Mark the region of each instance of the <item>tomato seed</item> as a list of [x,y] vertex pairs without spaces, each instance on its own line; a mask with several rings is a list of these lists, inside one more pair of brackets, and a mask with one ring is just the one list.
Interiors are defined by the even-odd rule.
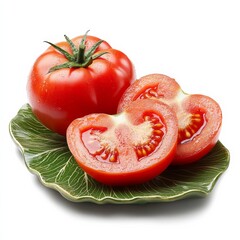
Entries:
[[147,153],[145,149],[143,147],[142,150],[143,156],[147,156]]
[[160,130],[155,130],[152,132],[158,135],[161,135],[162,133],[162,131]]
[[156,123],[153,127],[153,129],[158,129],[163,127],[164,126],[160,123]]
[[185,130],[185,134],[186,138],[188,138],[192,135],[191,134],[189,131]]
[[144,117],[145,122],[146,121],[150,121],[151,117],[147,115],[145,116]]
[[104,153],[101,155],[101,157],[104,161],[105,160],[108,158],[108,154]]
[[140,158],[143,156],[142,152],[138,147],[137,151],[137,155],[139,159]]
[[109,159],[110,162],[115,162],[116,160],[115,155],[111,155],[111,157]]
[[144,149],[149,153],[153,152],[152,151],[151,147],[149,145],[145,145],[147,146],[144,146]]
[[151,122],[156,125],[158,122],[159,124],[159,119],[154,117],[152,119],[151,117]]

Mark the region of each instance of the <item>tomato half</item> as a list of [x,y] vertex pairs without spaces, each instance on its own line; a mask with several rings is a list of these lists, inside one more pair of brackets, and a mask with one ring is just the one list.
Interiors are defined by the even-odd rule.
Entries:
[[178,135],[178,143],[177,152],[172,164],[184,164],[193,162],[198,160],[208,153],[216,143],[218,139],[222,122],[222,113],[220,107],[217,102],[210,97],[198,94],[188,94],[182,91],[179,84],[173,79],[167,76],[160,74],[151,74],[136,80],[126,91],[119,102],[118,112],[124,111],[125,108],[133,101],[140,99],[146,99],[151,98],[156,99],[169,105],[177,114],[179,130]]
[[73,121],[67,129],[67,140],[69,148],[80,167],[87,173],[99,182],[110,185],[125,185],[142,183],[155,177],[165,170],[172,161],[176,151],[178,130],[176,115],[169,106],[156,100],[147,99],[145,100],[138,100],[129,105],[122,113],[116,115],[98,114],[91,114]]
[[68,125],[75,119],[91,113],[97,113],[102,112],[110,114],[116,113],[119,100],[125,90],[135,78],[135,74],[133,65],[127,56],[122,52],[112,48],[106,41],[103,41],[96,37],[86,35],[77,37],[71,40],[65,35],[66,41],[55,44],[49,43],[51,46],[41,55],[38,58],[34,64],[29,77],[27,88],[30,104],[34,113],[41,122],[52,131],[65,135]]

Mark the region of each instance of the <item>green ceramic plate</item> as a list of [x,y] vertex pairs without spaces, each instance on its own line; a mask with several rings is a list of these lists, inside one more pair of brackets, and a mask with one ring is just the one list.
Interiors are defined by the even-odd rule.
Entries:
[[68,148],[64,137],[52,132],[46,128],[36,119],[31,110],[30,106],[27,104],[21,108],[16,116],[10,123],[10,133],[13,139],[20,149],[22,153],[28,169],[39,177],[42,183],[46,186],[57,190],[66,198],[72,201],[79,202],[111,203],[122,204],[154,202],[164,202],[177,200],[188,197],[197,196],[205,196],[212,191],[218,178],[228,168],[230,156],[228,151],[219,141],[209,154],[196,163],[187,166],[179,167],[170,167],[163,173],[151,181],[141,185],[126,187],[111,187],[100,184],[87,175],[76,163]]

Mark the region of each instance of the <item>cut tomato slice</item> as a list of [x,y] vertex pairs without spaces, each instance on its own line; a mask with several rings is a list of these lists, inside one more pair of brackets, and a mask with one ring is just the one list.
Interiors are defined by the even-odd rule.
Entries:
[[68,128],[67,133],[67,140],[69,148],[80,167],[88,174],[98,181],[110,185],[122,185],[137,184],[145,182],[155,177],[167,168],[172,161],[176,151],[178,132],[177,119],[175,114],[169,106],[156,100],[147,99],[145,100],[137,100],[132,103],[121,113],[116,115],[98,114],[91,114],[73,121]]
[[222,122],[222,114],[221,109],[217,102],[210,97],[198,94],[188,94],[182,91],[179,84],[173,79],[167,76],[160,74],[150,74],[135,81],[125,92],[120,101],[118,108],[118,112],[123,111],[132,101],[136,101],[138,99],[156,99],[169,105],[176,113],[178,121],[178,143],[177,152],[172,164],[182,164],[191,163],[200,159],[210,151],[216,143],[218,139]]

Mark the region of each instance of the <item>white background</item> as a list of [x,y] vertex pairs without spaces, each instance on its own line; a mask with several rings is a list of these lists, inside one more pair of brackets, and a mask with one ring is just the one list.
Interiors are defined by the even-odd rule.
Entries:
[[[229,235],[239,240],[240,191],[239,122],[240,118],[239,109],[240,55],[240,14],[239,1],[227,0],[175,1],[145,0],[141,1],[73,0],[47,0],[35,1],[1,0],[0,5],[1,86],[0,99],[0,141],[1,145],[0,158],[0,240],[15,239],[34,240],[47,239],[125,239],[201,239],[229,239]],[[73,203],[64,199],[56,192],[42,186],[36,176],[28,172],[20,153],[10,137],[8,129],[9,122],[16,114],[19,108],[28,101],[26,94],[26,84],[29,72],[34,61],[48,46],[42,41],[61,42],[65,33],[71,38],[85,33],[89,29],[91,34],[108,41],[115,48],[125,52],[134,63],[138,77],[151,73],[162,73],[175,78],[187,93],[200,93],[211,96],[221,105],[223,113],[223,125],[220,140],[231,152],[230,166],[217,183],[212,193],[206,198],[188,199],[171,203],[165,203],[141,205],[98,205],[87,203]]]

